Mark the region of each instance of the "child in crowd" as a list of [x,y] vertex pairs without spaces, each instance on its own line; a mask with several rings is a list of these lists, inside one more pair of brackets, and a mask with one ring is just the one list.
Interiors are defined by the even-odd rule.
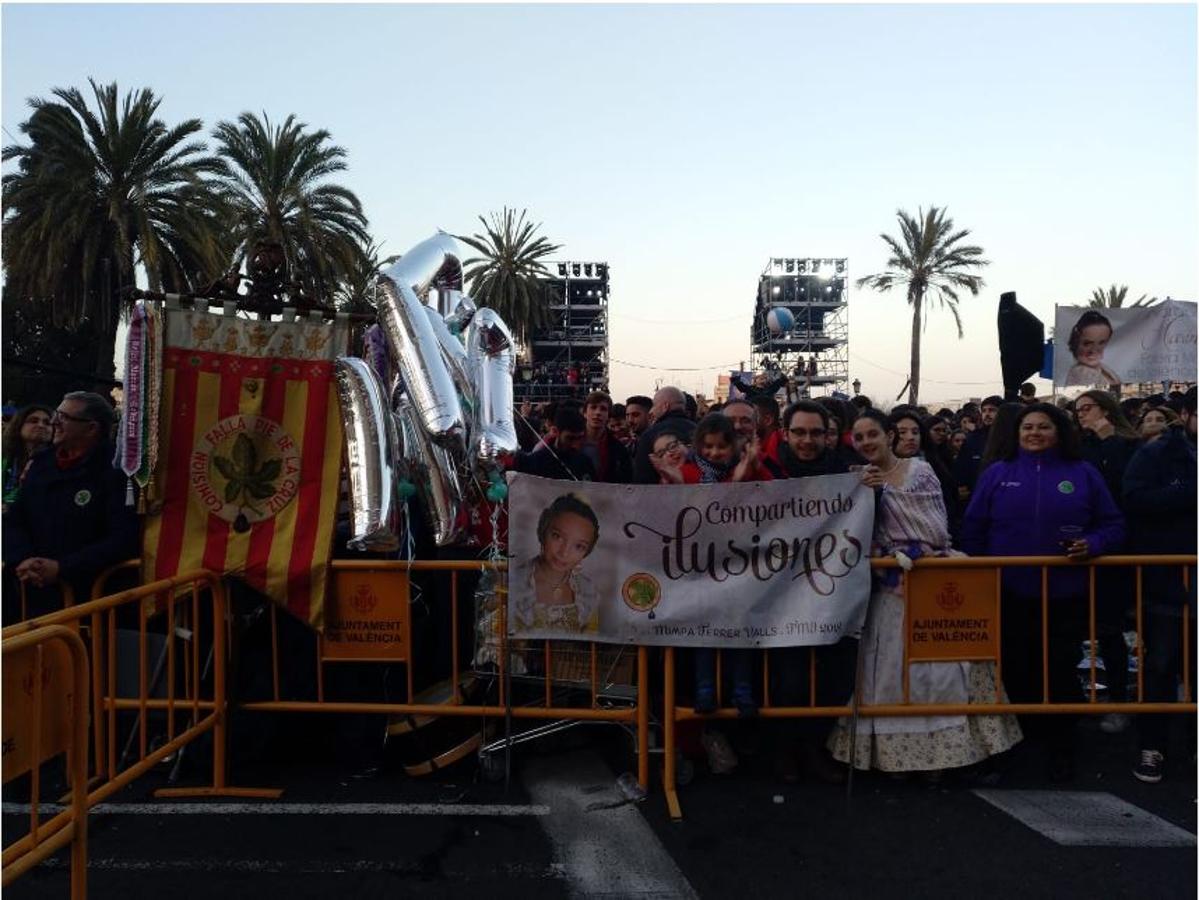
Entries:
[[[695,429],[692,451],[676,469],[668,458],[655,463],[665,482],[693,484],[770,480],[772,475],[758,461],[758,442],[756,437],[747,444],[743,453],[738,451],[737,436],[732,421],[721,414],[710,414],[702,419]],[[731,668],[733,687],[732,700],[742,718],[758,714],[752,687],[752,652],[748,650],[728,650],[725,654]],[[715,674],[716,666],[716,651],[712,648],[697,648],[695,652],[695,712],[703,715],[716,710]]]

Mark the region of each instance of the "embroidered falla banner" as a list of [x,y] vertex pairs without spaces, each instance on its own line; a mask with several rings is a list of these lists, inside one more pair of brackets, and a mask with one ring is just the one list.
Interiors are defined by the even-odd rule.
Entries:
[[157,502],[149,512],[143,540],[144,578],[159,579],[197,568],[235,575],[314,627],[322,627],[326,568],[331,550],[343,440],[332,361],[345,350],[349,330],[345,321],[258,322],[203,311],[166,309],[159,461],[154,474]]
[[756,647],[827,644],[860,630],[870,591],[869,551],[875,495],[853,474],[737,484],[637,486],[551,480],[510,472],[509,632],[520,638],[564,638],[653,645]]

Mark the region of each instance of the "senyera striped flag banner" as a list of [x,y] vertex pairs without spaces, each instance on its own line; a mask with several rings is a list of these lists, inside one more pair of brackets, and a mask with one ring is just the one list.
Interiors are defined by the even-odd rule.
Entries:
[[166,309],[159,464],[155,474],[158,503],[149,513],[143,541],[144,578],[162,579],[197,567],[234,575],[313,626],[322,628],[325,573],[332,545],[343,441],[334,373],[334,358],[347,350],[347,321],[257,322],[198,310]]

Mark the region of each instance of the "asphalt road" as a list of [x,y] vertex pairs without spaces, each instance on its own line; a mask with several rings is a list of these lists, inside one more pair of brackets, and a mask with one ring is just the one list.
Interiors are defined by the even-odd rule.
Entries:
[[[994,792],[1002,801],[1033,797],[1051,816],[1057,810],[1068,827],[1081,822],[1091,810],[1112,807],[1115,824],[1100,836],[1108,846],[1065,846],[979,795],[980,784],[952,778],[936,786],[869,775],[857,778],[852,800],[842,788],[818,784],[781,785],[773,776],[769,752],[742,745],[742,768],[728,777],[707,775],[701,760],[695,779],[680,790],[685,820],[670,822],[660,791],[638,804],[625,803],[615,776],[633,765],[628,738],[614,728],[580,730],[517,749],[511,783],[488,783],[469,764],[424,780],[386,772],[361,779],[350,764],[311,759],[273,766],[238,765],[233,774],[237,784],[285,787],[279,806],[197,801],[201,815],[150,798],[165,774],[145,779],[91,817],[89,881],[93,898],[288,897],[521,897],[595,896],[736,898],[961,896],[978,897],[1183,898],[1196,896],[1196,781],[1193,761],[1178,746],[1166,782],[1145,786],[1130,776],[1132,735],[1102,735],[1091,722],[1083,724],[1079,774],[1069,786],[1047,784],[1036,745],[1017,753]],[[58,857],[4,890],[10,900],[67,896],[66,863]],[[5,840],[21,825],[12,792],[5,790]],[[1137,846],[1161,837],[1178,846]]]

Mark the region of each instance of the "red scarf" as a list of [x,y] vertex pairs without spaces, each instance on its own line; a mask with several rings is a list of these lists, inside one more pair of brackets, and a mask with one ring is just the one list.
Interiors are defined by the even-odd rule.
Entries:
[[75,467],[87,456],[88,450],[84,449],[72,452],[62,447],[55,448],[55,460],[57,467],[60,471],[65,471]]

